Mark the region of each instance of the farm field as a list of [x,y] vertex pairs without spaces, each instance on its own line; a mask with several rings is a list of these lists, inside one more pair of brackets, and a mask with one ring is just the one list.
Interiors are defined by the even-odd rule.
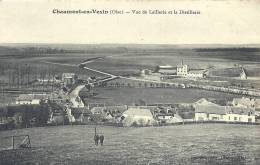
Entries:
[[121,104],[133,105],[136,101],[141,100],[145,101],[147,104],[156,103],[193,103],[197,101],[202,98],[212,98],[224,100],[231,100],[236,97],[241,97],[241,95],[238,95],[220,92],[213,91],[209,91],[197,89],[192,89],[186,88],[188,89],[174,88],[96,88],[93,92],[98,94],[92,97],[85,98],[85,103],[104,103],[108,105]]
[[[217,74],[227,73],[225,76],[233,76],[232,74],[237,76],[237,72],[233,73],[232,69],[226,70],[222,68],[235,68],[238,66],[243,66],[246,70],[248,75],[252,77],[259,77],[260,52],[258,48],[246,49],[226,48],[228,49],[200,49],[189,47],[182,47],[167,45],[62,45],[18,45],[0,46],[0,64],[2,73],[0,76],[1,80],[7,79],[9,74],[15,72],[18,66],[20,69],[26,65],[30,67],[32,76],[29,77],[33,78],[38,75],[49,73],[54,74],[60,74],[66,72],[75,72],[84,78],[88,76],[101,76],[101,75],[78,68],[77,65],[82,62],[88,59],[100,57],[105,57],[87,64],[88,67],[108,72],[117,75],[127,75],[140,72],[140,70],[145,68],[153,70],[157,65],[170,65],[175,66],[181,63],[181,60],[192,68],[195,69],[205,69],[213,66]],[[58,51],[51,54],[39,51],[47,48],[60,49],[64,50],[64,54]],[[257,81],[250,80],[247,81],[254,83]],[[45,62],[52,62],[53,64],[47,63]],[[55,63],[59,63],[63,65],[54,64]],[[42,48],[39,50],[35,49],[37,48]]]
[[98,133],[103,133],[105,136],[105,142],[104,146],[95,146],[93,141],[94,131],[94,126],[83,125],[81,126],[66,126],[52,127],[32,128],[0,132],[0,138],[16,134],[29,134],[31,139],[32,149],[22,149],[14,151],[0,151],[0,164],[69,164],[149,164],[198,164],[202,165],[207,164],[260,164],[260,137],[259,135],[260,127],[253,125],[203,124],[196,125],[185,125],[161,127],[147,127],[133,128],[98,126]]

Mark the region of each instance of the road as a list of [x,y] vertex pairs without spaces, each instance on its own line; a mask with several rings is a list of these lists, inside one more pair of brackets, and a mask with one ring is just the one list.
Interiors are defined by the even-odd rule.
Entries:
[[73,108],[84,107],[84,104],[82,100],[79,96],[79,92],[86,86],[84,85],[80,85],[76,87],[73,91],[69,93],[70,103],[71,101],[72,105]]
[[105,72],[98,70],[86,67],[82,67],[85,69],[98,73],[110,76],[111,78],[118,77],[118,76]]

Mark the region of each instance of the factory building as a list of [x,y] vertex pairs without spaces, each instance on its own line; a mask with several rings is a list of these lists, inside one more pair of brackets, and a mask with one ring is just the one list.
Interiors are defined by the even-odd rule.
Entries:
[[177,65],[177,76],[192,78],[203,78],[205,77],[205,73],[206,71],[202,69],[190,69],[188,65],[183,64],[183,63],[182,61],[181,65]]

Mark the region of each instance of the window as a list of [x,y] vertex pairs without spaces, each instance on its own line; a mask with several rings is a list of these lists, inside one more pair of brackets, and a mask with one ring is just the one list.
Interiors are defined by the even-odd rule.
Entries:
[[252,118],[248,118],[248,122],[252,122]]
[[212,117],[212,120],[219,120],[219,118],[217,117]]
[[229,115],[229,119],[230,121],[230,117]]
[[235,122],[237,119],[237,117],[234,117]]

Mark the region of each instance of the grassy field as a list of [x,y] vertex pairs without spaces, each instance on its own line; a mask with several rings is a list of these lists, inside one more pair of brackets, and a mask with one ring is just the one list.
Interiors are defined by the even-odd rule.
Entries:
[[[66,72],[74,72],[78,74],[83,78],[94,75],[101,76],[95,73],[84,70],[77,67],[78,64],[88,59],[99,57],[105,57],[104,59],[100,59],[86,65],[91,68],[97,69],[118,75],[124,75],[136,73],[145,68],[153,69],[158,65],[170,65],[175,66],[181,63],[181,59],[192,68],[195,69],[203,69],[214,66],[215,70],[221,72],[226,72],[226,70],[218,70],[225,68],[235,68],[238,66],[243,66],[247,72],[249,76],[255,77],[259,77],[260,49],[196,49],[187,47],[185,48],[173,46],[157,45],[64,45],[24,45],[25,49],[21,49],[22,45],[14,45],[10,47],[0,47],[0,80],[6,82],[8,78],[9,74],[13,75],[18,75],[19,70],[27,65],[29,66],[31,76],[29,77],[32,79],[39,75],[58,74]],[[34,47],[47,48],[63,49],[65,53],[55,52],[57,53],[39,53],[33,49],[25,48],[27,47]],[[68,66],[43,63],[47,61],[50,62],[73,65],[75,66]],[[247,80],[250,82],[254,83],[257,81]]]
[[32,149],[25,149],[14,151],[0,151],[0,164],[76,164],[168,164],[235,164],[260,164],[260,138],[259,134],[260,126],[245,125],[209,124],[199,124],[197,125],[186,125],[162,127],[121,128],[102,126],[98,126],[98,133],[102,132],[105,136],[105,142],[104,146],[95,146],[93,140],[94,130],[94,126],[63,126],[57,127],[35,128],[24,129],[0,132],[0,138],[10,135],[19,134],[29,134],[31,139]]
[[113,105],[114,104],[124,104],[131,105],[137,101],[142,100],[149,104],[154,103],[193,103],[197,101],[202,98],[213,98],[217,100],[221,99],[222,100],[231,100],[237,97],[241,97],[241,95],[237,95],[226,93],[213,91],[209,91],[197,89],[193,89],[169,88],[171,89],[165,88],[96,88],[93,92],[98,94],[93,97],[85,98],[86,103],[104,103]]

